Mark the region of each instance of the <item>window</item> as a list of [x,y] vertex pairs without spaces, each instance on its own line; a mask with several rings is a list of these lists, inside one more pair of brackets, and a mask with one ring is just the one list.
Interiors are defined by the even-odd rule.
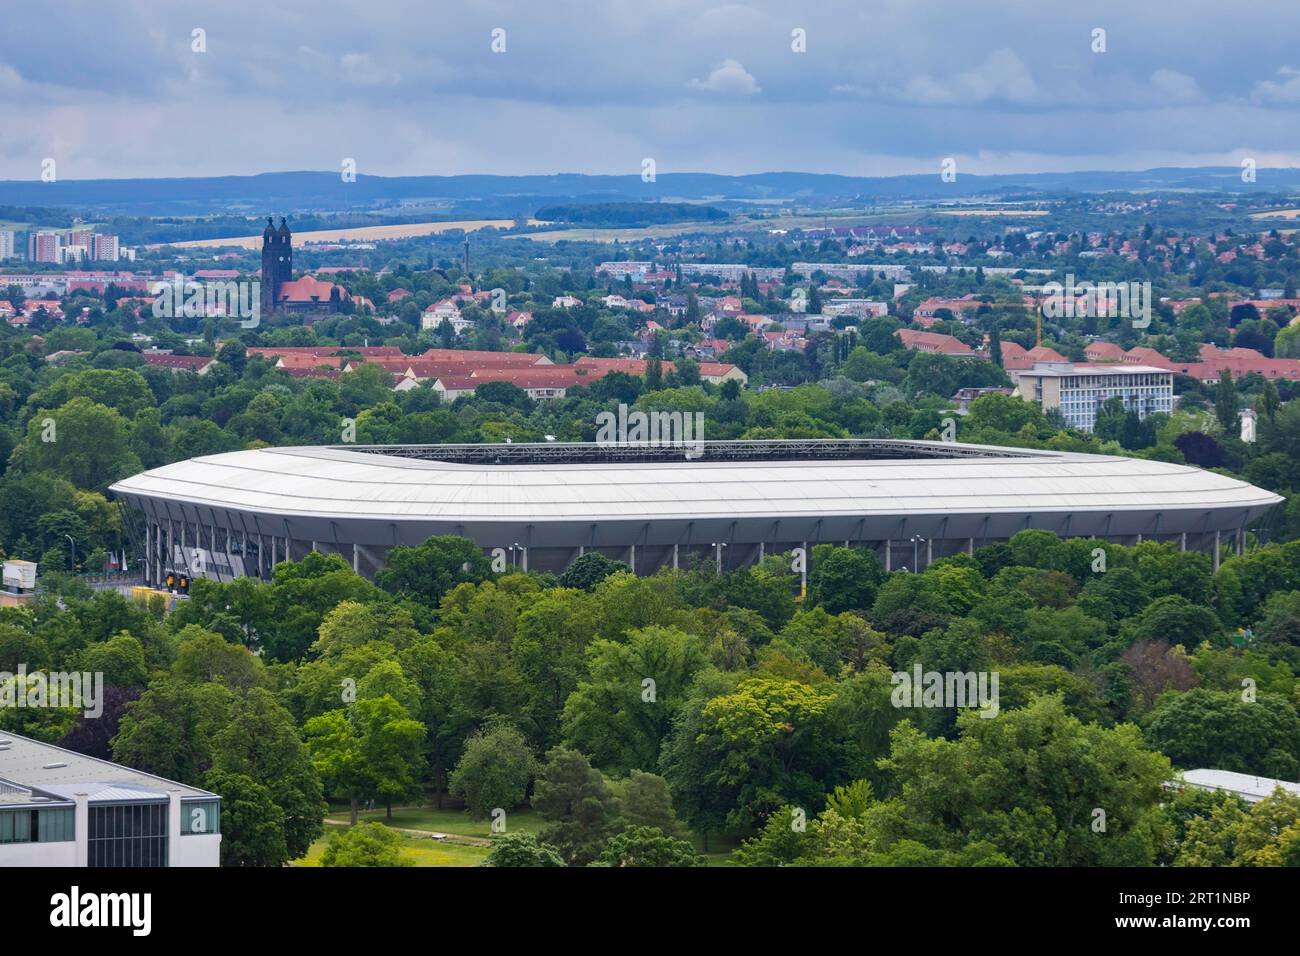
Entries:
[[181,835],[199,835],[220,833],[220,801],[216,799],[185,801],[181,804]]
[[0,811],[0,843],[55,842],[74,840],[75,818],[74,808],[38,808],[24,807],[20,809],[11,809]]
[[163,802],[105,805],[92,805],[89,809],[89,867],[159,867],[168,865],[168,804]]
[[38,819],[37,829],[39,842],[61,842],[75,840],[75,808],[71,807],[42,809],[37,811]]
[[25,807],[18,810],[7,810],[0,813],[0,844],[15,843],[25,843],[31,841],[31,818],[35,811]]

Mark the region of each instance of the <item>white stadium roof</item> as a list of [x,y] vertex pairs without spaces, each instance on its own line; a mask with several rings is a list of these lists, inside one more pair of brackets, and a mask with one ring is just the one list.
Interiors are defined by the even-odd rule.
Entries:
[[[914,514],[983,515],[991,513],[1199,512],[1229,510],[1257,513],[1281,502],[1281,497],[1232,478],[1188,466],[1123,457],[986,448],[989,457],[931,457],[872,460],[712,460],[708,453],[695,461],[475,463],[424,459],[333,447],[289,447],[232,452],[178,462],[117,482],[110,490],[121,495],[274,516],[400,521],[468,522],[637,521],[850,516],[854,518]],[[943,444],[916,442],[917,448],[935,454]]]

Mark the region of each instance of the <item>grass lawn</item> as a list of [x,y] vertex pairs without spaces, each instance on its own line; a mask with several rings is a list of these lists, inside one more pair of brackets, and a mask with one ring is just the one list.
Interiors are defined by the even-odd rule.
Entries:
[[[490,820],[472,820],[465,811],[450,809],[438,810],[432,807],[394,807],[391,821],[387,819],[383,808],[358,813],[358,822],[378,822],[404,829],[425,830],[475,838],[491,838]],[[731,854],[740,842],[714,834],[710,840],[710,852],[704,853],[702,840],[697,836],[692,839],[696,849],[706,857],[709,866],[734,866]],[[404,838],[404,855],[408,843],[425,850],[430,842],[437,851],[448,853],[458,850],[472,850],[476,856],[468,862],[434,862],[416,864],[431,866],[475,865],[487,854],[486,848],[455,845],[424,840]],[[507,814],[507,832],[539,833],[547,823],[532,809],[517,809]],[[350,819],[348,807],[334,802],[327,816],[329,820],[346,823]],[[319,865],[319,856],[324,846],[323,839],[316,844],[302,865]]]
[[[385,810],[381,807],[371,811],[359,811],[358,822],[380,822],[400,828],[425,830],[481,838],[492,837],[490,820],[474,820],[463,810],[438,810],[432,807],[394,807],[391,821],[386,816]],[[531,809],[518,809],[507,813],[506,821],[507,832],[538,833],[546,823]],[[347,822],[350,818],[350,812],[347,808],[333,805],[328,815],[329,819]]]
[[[401,840],[401,855],[404,859],[411,860],[416,867],[476,867],[488,854],[487,848],[403,836]],[[328,842],[328,835],[313,843],[306,857],[294,862],[296,866],[321,867],[321,859]]]

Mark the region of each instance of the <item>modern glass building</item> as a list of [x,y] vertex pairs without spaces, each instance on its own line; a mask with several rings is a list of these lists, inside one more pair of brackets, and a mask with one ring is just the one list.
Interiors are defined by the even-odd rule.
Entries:
[[0,731],[0,866],[164,867],[169,866],[218,866],[220,858],[220,798],[215,794],[10,733]]

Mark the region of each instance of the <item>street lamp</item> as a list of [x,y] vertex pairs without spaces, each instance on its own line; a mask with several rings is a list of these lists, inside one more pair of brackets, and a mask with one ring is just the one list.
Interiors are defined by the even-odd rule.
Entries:
[[915,568],[919,568],[919,543],[923,542],[927,542],[927,539],[918,535],[914,535],[910,539],[914,546],[914,560],[913,565]]
[[65,533],[65,538],[71,543],[70,563],[70,572],[75,573],[75,539],[70,535]]

